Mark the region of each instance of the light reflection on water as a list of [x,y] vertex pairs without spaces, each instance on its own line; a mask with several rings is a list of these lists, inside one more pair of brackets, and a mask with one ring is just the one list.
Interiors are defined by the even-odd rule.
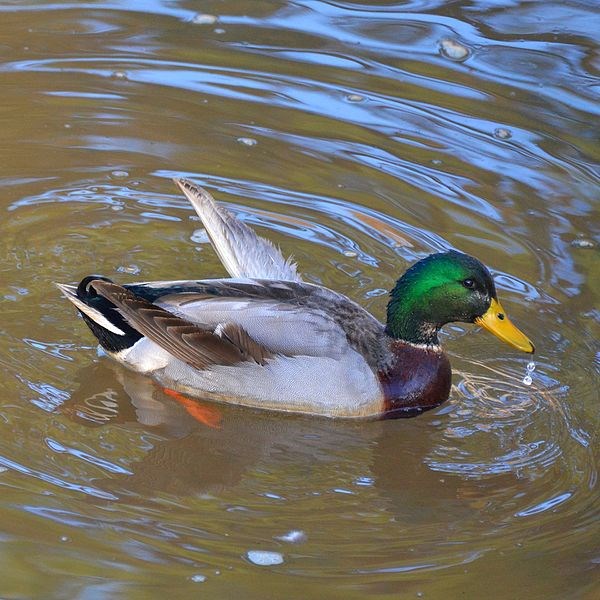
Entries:
[[[2,368],[1,448],[3,597],[151,597],[158,593],[263,598],[266,588],[276,597],[443,597],[488,595],[492,581],[497,597],[594,598],[593,567],[597,565],[598,297],[598,49],[593,7],[578,3],[407,2],[401,5],[335,2],[222,2],[201,7],[218,19],[195,19],[196,5],[158,1],[137,3],[21,4],[1,7],[4,30],[0,37],[3,86],[0,223],[0,364]],[[522,383],[528,360],[468,326],[448,326],[443,337],[456,373],[450,402],[414,420],[379,423],[337,423],[223,407],[219,429],[207,427],[146,379],[124,372],[96,353],[88,331],[50,284],[98,272],[122,281],[212,276],[224,274],[187,203],[169,182],[173,176],[188,176],[209,188],[242,219],[294,255],[307,279],[343,291],[382,318],[388,289],[406,266],[431,252],[456,248],[476,255],[492,268],[503,303],[539,349],[530,387]],[[471,52],[461,63],[440,54],[442,38],[464,44]],[[259,567],[247,557],[274,551],[284,562]],[[592,248],[571,244],[576,239],[591,240]]]

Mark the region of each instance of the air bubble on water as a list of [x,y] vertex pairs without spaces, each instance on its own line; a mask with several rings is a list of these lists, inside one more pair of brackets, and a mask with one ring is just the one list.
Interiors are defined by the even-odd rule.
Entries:
[[301,543],[307,541],[307,536],[305,532],[301,530],[291,530],[286,533],[279,536],[275,536],[275,539],[286,542],[291,543]]
[[523,384],[530,386],[532,383],[532,379],[530,375],[526,375],[523,379]]
[[362,94],[351,93],[351,94],[346,95],[346,100],[350,102],[356,102],[354,103],[362,102],[366,99],[365,98]]
[[571,241],[571,246],[578,249],[591,249],[595,248],[595,243],[593,240],[585,238],[579,238]]
[[128,76],[127,77],[127,73],[123,71],[113,71],[111,75],[112,78],[122,80],[126,80]]
[[253,138],[245,137],[239,137],[241,138],[237,138],[237,141],[242,144],[248,146],[254,146],[257,144],[257,140]]
[[191,575],[190,579],[192,582],[197,583],[201,583],[205,581],[206,581],[206,576],[200,574],[196,574],[192,576]]
[[530,361],[527,365],[526,367],[527,371],[531,373],[532,372],[535,370],[536,366],[535,362],[534,361]]
[[210,14],[197,14],[191,19],[192,23],[199,25],[211,25],[217,23],[218,17],[214,15]]
[[117,272],[130,274],[135,275],[139,274],[141,272],[141,268],[137,265],[135,264],[132,264],[128,265],[122,265],[116,268]]
[[470,55],[470,49],[455,39],[445,38],[440,41],[439,47],[442,55],[454,61],[460,62],[466,60]]
[[512,137],[512,133],[509,129],[501,127],[500,128],[496,128],[494,131],[494,135],[497,139],[506,140],[510,139]]
[[284,562],[284,558],[280,553],[271,551],[249,550],[246,555],[249,561],[256,565],[263,566],[269,566],[281,564]]
[[121,179],[125,178],[129,176],[128,172],[124,170],[115,170],[110,173],[112,177],[117,179]]
[[190,238],[192,242],[199,244],[206,244],[210,242],[210,239],[207,232],[204,228],[200,228],[195,230]]

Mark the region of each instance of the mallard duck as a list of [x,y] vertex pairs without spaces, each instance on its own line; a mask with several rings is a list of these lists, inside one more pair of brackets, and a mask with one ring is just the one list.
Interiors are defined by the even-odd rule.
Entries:
[[199,214],[214,248],[231,278],[148,282],[119,285],[102,276],[86,276],[77,286],[57,284],[65,296],[74,304],[106,353],[127,367],[150,376],[166,389],[194,397],[281,411],[331,417],[409,417],[439,405],[448,398],[451,384],[451,366],[439,343],[438,332],[447,323],[459,321],[480,325],[517,349],[533,354],[534,344],[510,322],[498,300],[494,282],[488,269],[477,259],[456,251],[433,254],[411,266],[391,290],[385,325],[346,296],[322,286],[303,282],[295,265],[270,242],[261,237],[214,200],[209,193],[186,179],[174,180]]

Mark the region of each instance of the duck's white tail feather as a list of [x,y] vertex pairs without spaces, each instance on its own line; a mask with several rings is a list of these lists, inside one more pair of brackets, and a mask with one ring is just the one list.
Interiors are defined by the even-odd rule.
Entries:
[[211,195],[204,189],[185,179],[174,179],[174,181],[186,196],[200,217],[214,248],[227,271],[234,278],[277,279],[303,281],[297,272],[296,265],[289,259],[285,259],[279,250],[269,241],[259,236],[224,207],[217,204]]
[[54,283],[60,289],[64,296],[66,298],[70,301],[84,314],[98,325],[115,334],[123,337],[126,333],[109,321],[101,312],[86,304],[77,297],[77,287],[67,284]]

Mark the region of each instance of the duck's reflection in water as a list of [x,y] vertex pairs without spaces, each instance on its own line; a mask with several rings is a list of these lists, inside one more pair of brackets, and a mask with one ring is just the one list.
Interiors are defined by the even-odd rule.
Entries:
[[215,495],[232,488],[251,485],[248,480],[259,473],[289,495],[299,495],[336,488],[357,493],[369,486],[396,518],[431,522],[434,510],[444,501],[446,510],[467,511],[460,478],[444,476],[431,470],[423,461],[440,433],[428,417],[395,421],[346,421],[290,415],[199,401],[167,393],[147,378],[101,360],[82,371],[79,387],[60,410],[71,419],[93,427],[122,425],[138,423],[151,437],[147,437],[149,448],[140,461],[129,464],[131,475],[115,475],[96,484],[118,497],[132,494],[149,499],[162,493],[182,497],[194,495]]

